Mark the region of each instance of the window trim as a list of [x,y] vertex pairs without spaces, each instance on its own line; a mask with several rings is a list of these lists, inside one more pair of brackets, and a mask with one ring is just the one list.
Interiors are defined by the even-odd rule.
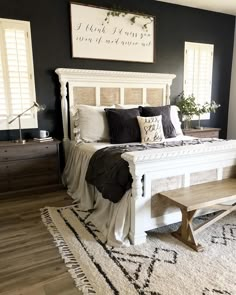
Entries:
[[[206,99],[205,102],[209,102],[209,104],[212,100],[212,86],[213,72],[214,52],[214,44],[206,43],[201,43],[185,41],[184,48],[184,66],[183,85],[183,89],[185,94],[187,95],[191,95],[193,93],[187,93],[186,89],[187,71],[187,51],[191,48],[195,48],[193,49],[200,48],[211,51],[211,55],[212,57],[210,61],[210,67],[209,67],[211,79],[209,79],[210,86],[209,87],[209,100]],[[210,118],[210,113],[206,113],[206,114],[201,115],[201,119],[205,119],[209,120]],[[199,119],[198,118],[196,115],[192,118],[195,120]]]
[[[35,79],[34,74],[33,53],[32,46],[31,29],[30,22],[26,21],[10,19],[0,18],[0,44],[3,45],[3,52],[0,52],[0,56],[2,63],[4,82],[5,95],[8,102],[10,97],[9,91],[10,85],[8,71],[7,60],[5,57],[6,53],[6,49],[4,35],[4,29],[8,28],[12,28],[16,29],[19,28],[23,29],[26,35],[25,42],[26,40],[27,56],[27,61],[29,78],[31,82],[29,86],[30,88],[30,93],[32,105],[36,100]],[[29,118],[21,116],[21,121],[22,129],[31,129],[38,128],[37,110],[34,107],[31,111],[32,116]],[[15,115],[11,115],[9,111],[9,103],[7,103],[8,113],[6,119],[0,117],[0,130],[13,130],[19,128],[18,120],[16,120],[11,124],[7,123],[12,119],[16,116]]]

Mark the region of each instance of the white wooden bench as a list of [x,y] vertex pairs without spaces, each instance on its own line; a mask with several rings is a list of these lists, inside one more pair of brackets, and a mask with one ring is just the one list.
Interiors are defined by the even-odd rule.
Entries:
[[[170,202],[174,204],[181,209],[182,215],[182,223],[178,231],[173,233],[175,237],[197,251],[202,251],[203,247],[196,241],[195,235],[233,211],[236,210],[236,203],[232,205],[226,205],[221,203],[236,201],[236,179],[229,178],[224,180],[206,183],[178,189],[162,192],[159,194],[163,197],[167,198]],[[194,229],[192,222],[197,210],[207,208],[216,210],[220,210],[212,219],[208,220]]]

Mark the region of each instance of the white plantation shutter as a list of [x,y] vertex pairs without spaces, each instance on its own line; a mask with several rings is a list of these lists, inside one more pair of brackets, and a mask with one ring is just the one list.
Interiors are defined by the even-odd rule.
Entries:
[[3,67],[2,63],[2,59],[1,57],[2,55],[0,50],[0,120],[6,120],[7,118],[8,111],[6,97],[4,82]]
[[[0,32],[1,36],[0,41],[0,105],[0,129],[18,129],[18,120],[9,125],[7,122],[31,106],[35,100],[35,90],[33,70],[32,50],[30,34],[30,26],[29,22],[0,19]],[[34,108],[21,117],[22,128],[37,128],[37,121],[36,110]]]
[[[196,98],[198,103],[203,104],[206,102],[211,102],[212,75],[213,61],[213,57],[214,45],[210,44],[195,43],[189,42],[185,42],[185,47],[184,70],[184,91],[185,95],[191,95],[193,94]],[[205,114],[205,119],[210,118],[209,114]]]

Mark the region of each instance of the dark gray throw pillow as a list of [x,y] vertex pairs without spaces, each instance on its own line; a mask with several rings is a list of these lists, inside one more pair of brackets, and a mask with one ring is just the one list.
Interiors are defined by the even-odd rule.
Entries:
[[141,116],[138,108],[128,109],[113,109],[105,108],[106,115],[109,127],[110,141],[112,144],[116,144],[134,142],[139,142],[141,141],[140,130],[139,125],[137,120],[137,116]]
[[176,137],[176,132],[174,127],[171,121],[170,112],[170,105],[166,105],[168,106],[152,107],[145,107],[139,106],[140,113],[142,117],[149,117],[162,115],[162,122],[165,138],[169,138]]

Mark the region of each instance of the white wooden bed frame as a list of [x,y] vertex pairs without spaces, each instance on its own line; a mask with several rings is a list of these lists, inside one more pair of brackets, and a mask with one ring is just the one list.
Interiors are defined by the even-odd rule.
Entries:
[[[170,224],[181,220],[181,216],[180,211],[159,216],[152,216],[152,180],[172,179],[172,177],[179,177],[180,181],[179,187],[186,187],[193,184],[193,176],[197,174],[206,172],[214,175],[207,180],[199,180],[199,183],[208,181],[219,180],[229,177],[234,176],[235,168],[231,171],[229,167],[236,167],[236,141],[221,141],[200,145],[176,147],[154,150],[124,153],[121,157],[129,163],[129,168],[133,179],[132,188],[131,213],[131,227],[129,236],[133,244],[137,244],[145,242],[146,238],[146,231],[165,224]],[[72,116],[67,116],[71,108],[74,104],[74,94],[73,89],[76,87],[94,87],[96,96],[95,104],[100,106],[100,91],[102,87],[111,88],[119,88],[120,95],[119,102],[124,103],[124,98],[125,88],[142,88],[142,103],[147,103],[147,89],[162,89],[162,105],[170,104],[170,88],[175,75],[169,74],[136,73],[132,72],[99,71],[74,69],[63,69],[61,68],[56,70],[61,86],[61,105],[64,137],[63,142],[66,155],[68,149],[69,137],[69,120],[72,127],[73,125]],[[73,138],[73,133],[71,130],[69,138]],[[159,191],[168,189],[162,187]],[[66,98],[69,93],[69,102]],[[226,170],[230,172],[226,174]]]

